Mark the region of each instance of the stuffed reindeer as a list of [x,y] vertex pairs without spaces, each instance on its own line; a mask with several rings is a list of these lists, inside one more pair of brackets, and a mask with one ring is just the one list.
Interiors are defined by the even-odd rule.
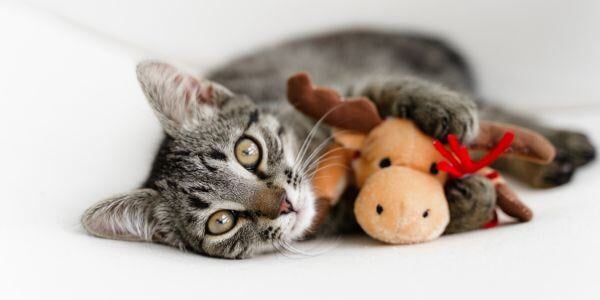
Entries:
[[[344,99],[334,90],[313,86],[307,74],[300,73],[290,78],[288,82],[288,98],[291,104],[308,116],[322,120],[333,127],[333,142],[320,161],[313,179],[313,184],[321,209],[317,220],[323,220],[330,208],[336,204],[348,186],[353,185],[360,189],[354,205],[354,213],[357,221],[364,231],[375,239],[391,244],[405,244],[429,241],[438,237],[445,232],[450,233],[496,226],[497,222],[496,207],[523,223],[532,219],[533,213],[508,186],[497,172],[488,167],[499,156],[503,155],[547,165],[554,158],[555,150],[551,143],[535,132],[509,125],[481,121],[479,136],[467,147],[459,143],[456,137],[449,135],[445,144],[426,135],[410,120],[395,118],[382,120],[372,102],[365,98]],[[456,179],[476,174],[482,175],[490,179],[483,184],[494,185],[489,190],[496,194],[474,199],[469,203],[456,203],[449,201],[444,188]],[[468,151],[484,150],[489,152],[475,162]]]

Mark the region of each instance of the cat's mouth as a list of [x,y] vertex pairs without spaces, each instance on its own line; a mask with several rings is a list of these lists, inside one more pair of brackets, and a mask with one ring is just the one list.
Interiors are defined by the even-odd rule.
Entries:
[[293,192],[288,195],[291,196],[281,203],[281,217],[285,219],[285,221],[288,225],[288,229],[285,238],[291,240],[301,239],[309,227],[315,214],[314,203],[314,195],[310,192],[295,193]]

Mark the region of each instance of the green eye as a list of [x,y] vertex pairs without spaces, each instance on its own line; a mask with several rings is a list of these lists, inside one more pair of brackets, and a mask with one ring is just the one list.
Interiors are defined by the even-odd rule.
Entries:
[[231,230],[235,226],[237,222],[237,218],[234,213],[228,210],[222,210],[216,212],[210,216],[207,225],[207,229],[210,234],[216,235],[220,235],[225,233]]
[[235,154],[236,158],[241,165],[245,168],[249,170],[254,170],[259,165],[260,161],[262,155],[261,150],[258,144],[252,139],[247,137],[243,137],[236,143],[235,150]]

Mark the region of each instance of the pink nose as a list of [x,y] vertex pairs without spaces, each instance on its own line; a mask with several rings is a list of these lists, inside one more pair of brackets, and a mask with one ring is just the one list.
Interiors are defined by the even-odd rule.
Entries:
[[289,214],[290,213],[294,211],[294,209],[292,205],[288,199],[287,195],[288,194],[284,192],[281,197],[279,209],[278,211],[279,215]]

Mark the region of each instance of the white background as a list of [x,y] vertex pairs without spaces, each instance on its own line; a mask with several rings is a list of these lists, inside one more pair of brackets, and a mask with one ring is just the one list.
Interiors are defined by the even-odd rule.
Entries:
[[469,57],[478,73],[482,90],[487,96],[523,107],[554,107],[566,104],[600,104],[600,90],[597,83],[600,76],[600,1],[590,0],[486,0],[365,0],[359,1],[337,0],[297,0],[289,1],[273,0],[251,1],[221,0],[217,1],[169,0],[150,1],[146,0],[30,0],[35,4],[44,7],[83,28],[140,50],[146,55],[163,58],[201,69],[221,62],[228,57],[298,34],[348,26],[372,26],[429,32],[441,35],[450,40]]
[[[418,1],[374,1],[354,3],[347,1],[239,1],[189,1],[169,2],[128,1],[54,0],[22,5],[0,3],[0,241],[0,299],[64,299],[259,298],[302,299],[320,297],[370,299],[432,298],[499,299],[526,297],[544,299],[598,299],[597,271],[600,266],[600,203],[596,187],[600,178],[597,163],[581,171],[571,185],[543,192],[515,185],[537,216],[532,223],[445,237],[430,243],[411,246],[384,246],[365,238],[345,239],[317,257],[291,258],[277,253],[244,261],[228,261],[197,256],[159,245],[102,240],[88,236],[78,224],[82,211],[97,200],[136,187],[148,172],[161,132],[138,87],[133,70],[136,60],[157,57],[200,71],[229,57],[292,34],[348,24],[369,24],[430,30],[447,35],[471,57],[481,78],[482,93],[539,115],[548,122],[587,131],[597,143],[600,139],[600,92],[596,89],[600,63],[600,9],[595,1]],[[298,245],[304,249],[319,246],[311,243]]]

